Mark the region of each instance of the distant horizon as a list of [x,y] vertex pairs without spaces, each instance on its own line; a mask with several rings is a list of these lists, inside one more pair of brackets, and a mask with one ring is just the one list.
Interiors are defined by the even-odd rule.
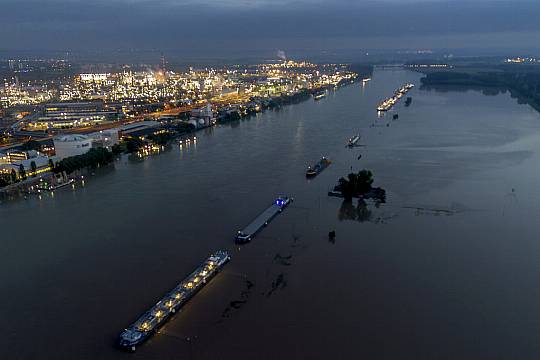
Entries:
[[277,49],[263,49],[255,51],[231,51],[227,53],[217,53],[195,52],[187,53],[172,49],[139,49],[118,49],[56,50],[0,49],[0,61],[6,61],[10,59],[21,59],[26,57],[30,59],[48,58],[61,59],[84,63],[123,63],[127,64],[146,63],[160,63],[162,54],[166,57],[168,62],[191,63],[200,61],[205,62],[249,63],[255,61],[279,60],[278,52],[283,52],[288,59],[295,60],[305,60],[319,62],[336,61],[353,62],[388,61],[397,60],[443,59],[449,56],[458,57],[496,57],[527,56],[540,57],[540,48],[536,49],[476,49],[472,48],[450,49],[411,48],[381,49],[337,49],[333,50]]
[[540,25],[532,14],[540,14],[540,3],[529,0],[462,0],[448,1],[438,0],[368,1],[336,0],[329,2],[314,0],[245,1],[241,0],[162,0],[158,1],[128,0],[93,1],[75,0],[54,0],[45,2],[36,0],[0,0],[3,12],[0,16],[0,42],[3,48],[12,51],[16,49],[38,52],[54,49],[61,51],[114,51],[118,49],[154,49],[158,51],[183,53],[186,57],[237,53],[241,54],[282,49],[291,53],[300,48],[304,51],[339,51],[359,49],[387,50],[400,48],[419,49],[476,49],[480,52],[492,49],[511,51],[531,48],[540,42]]

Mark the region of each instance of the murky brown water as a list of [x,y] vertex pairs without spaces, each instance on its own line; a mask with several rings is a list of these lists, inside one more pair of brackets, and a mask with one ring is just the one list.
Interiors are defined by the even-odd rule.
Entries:
[[[311,101],[197,134],[198,143],[135,163],[126,159],[88,179],[84,188],[58,191],[54,196],[1,204],[0,278],[2,333],[0,359],[322,359],[326,358],[423,359],[535,358],[540,352],[538,337],[540,330],[540,243],[538,238],[540,206],[540,115],[506,95],[486,96],[476,91],[442,92],[413,89],[411,107],[398,106],[399,119],[377,118],[374,106],[405,82],[419,83],[420,74],[402,71],[376,71],[371,82],[347,87],[318,102]],[[112,347],[119,333],[211,253],[219,248],[232,251],[232,263],[151,340],[130,355]],[[387,203],[379,207],[342,204],[340,199],[326,197],[326,192],[351,169],[371,168],[375,175],[375,185],[387,189]],[[295,202],[248,245],[237,248],[233,242],[234,232],[248,223],[279,194],[294,196]],[[304,168],[324,155],[335,162],[313,181],[304,178]],[[360,131],[364,147],[345,149],[346,140]],[[336,242],[328,242],[328,231],[336,230]]]

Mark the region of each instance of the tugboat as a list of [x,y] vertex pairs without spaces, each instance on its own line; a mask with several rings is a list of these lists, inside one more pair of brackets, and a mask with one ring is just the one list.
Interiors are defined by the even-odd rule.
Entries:
[[307,170],[306,171],[306,178],[311,178],[316,176],[325,169],[331,164],[331,161],[325,157],[322,157],[320,161],[314,165],[313,166],[309,166]]
[[351,148],[355,146],[359,140],[360,139],[360,135],[355,135],[355,136],[349,139],[348,142],[347,147],[349,147]]

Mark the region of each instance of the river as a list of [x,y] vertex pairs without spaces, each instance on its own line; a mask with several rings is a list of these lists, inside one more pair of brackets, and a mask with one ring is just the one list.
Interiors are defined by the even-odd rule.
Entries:
[[[0,205],[1,244],[0,279],[2,333],[0,359],[321,359],[325,358],[422,359],[535,358],[540,352],[537,336],[540,330],[540,244],[538,240],[540,207],[540,115],[526,105],[520,105],[506,93],[486,97],[481,91],[440,91],[420,89],[420,74],[402,70],[376,70],[371,82],[345,87],[319,101],[310,101],[257,115],[253,118],[199,132],[197,141],[136,162],[126,156],[109,168],[99,170],[75,188]],[[113,347],[119,333],[218,248],[230,250],[233,261],[177,315],[133,355]],[[351,169],[369,169],[374,173],[375,185],[387,190],[386,204],[347,204],[326,194]],[[246,246],[237,247],[233,236],[281,194],[293,196],[296,201]],[[375,105],[407,81],[415,83],[412,106],[405,108],[403,100],[393,112],[378,118]],[[305,180],[305,168],[323,156],[329,157],[334,163],[313,180]],[[346,140],[360,132],[360,147],[346,148]],[[334,242],[327,239],[330,230],[337,232]]]

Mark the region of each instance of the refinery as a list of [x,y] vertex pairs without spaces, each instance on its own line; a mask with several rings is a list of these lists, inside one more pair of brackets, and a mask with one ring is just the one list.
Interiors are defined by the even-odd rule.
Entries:
[[[181,148],[196,144],[195,131],[251,116],[268,109],[275,109],[312,98],[318,100],[326,96],[328,90],[334,90],[362,79],[369,72],[355,72],[348,64],[318,64],[288,60],[262,64],[181,70],[170,70],[165,61],[158,67],[123,66],[120,70],[110,69],[106,72],[83,72],[53,80],[21,80],[22,73],[29,65],[23,62],[13,63],[13,68],[18,69],[13,78],[4,80],[4,86],[0,86],[0,188],[27,191],[29,186],[42,186],[44,182],[55,184],[49,189],[57,189],[60,182],[52,176],[66,171],[68,175],[80,168],[83,163],[74,159],[78,156],[86,156],[90,150],[103,148],[115,155],[122,153],[136,153],[139,158],[161,153],[171,140],[186,137],[178,142]],[[99,162],[95,156],[88,160],[90,165],[106,165],[112,158],[108,153],[101,153]],[[54,62],[48,65],[52,70],[70,68],[67,64]],[[65,170],[61,165],[68,162],[70,166]]]

